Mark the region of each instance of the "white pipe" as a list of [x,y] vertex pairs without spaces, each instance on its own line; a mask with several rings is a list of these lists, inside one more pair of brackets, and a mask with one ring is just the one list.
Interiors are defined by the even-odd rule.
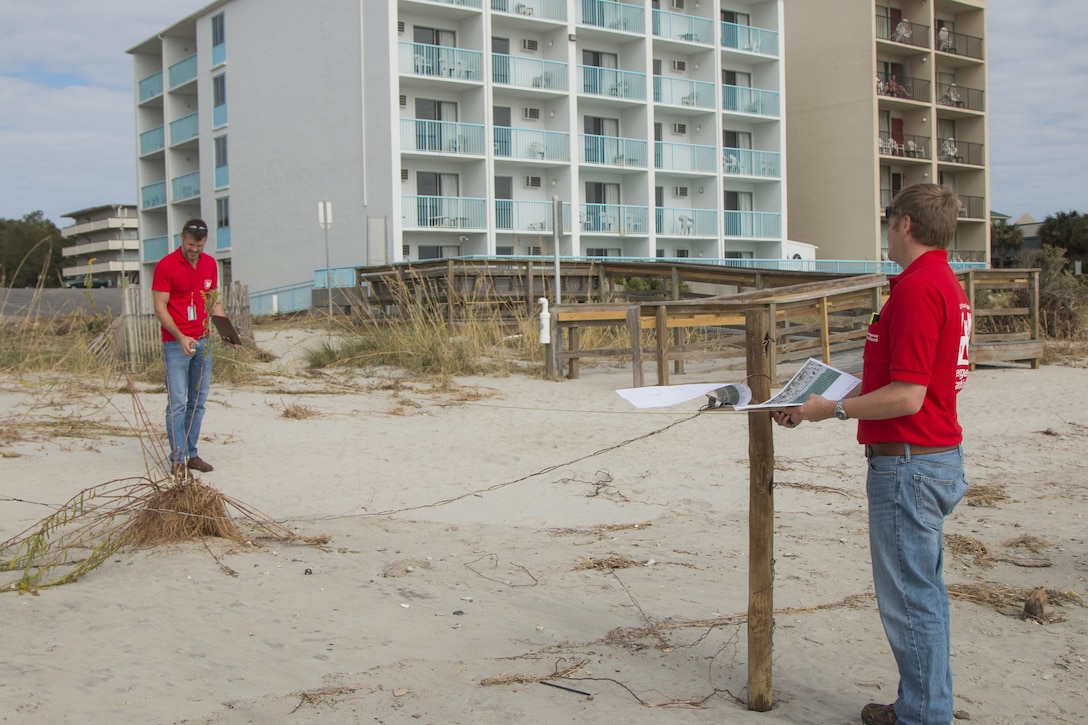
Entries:
[[539,317],[541,328],[540,326],[539,344],[551,344],[550,333],[550,316],[547,298],[541,296],[538,300],[542,307]]

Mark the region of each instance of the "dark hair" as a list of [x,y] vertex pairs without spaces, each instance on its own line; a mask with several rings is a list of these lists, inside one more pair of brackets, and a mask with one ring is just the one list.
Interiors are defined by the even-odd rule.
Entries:
[[911,232],[914,239],[923,245],[940,249],[948,249],[954,237],[957,225],[960,203],[956,194],[949,189],[940,185],[927,183],[912,185],[902,190],[893,198],[891,206],[893,214],[910,217],[912,223]]
[[208,229],[207,225],[202,219],[196,218],[192,218],[183,224],[181,233],[184,237],[187,233],[195,238],[202,238],[208,235]]

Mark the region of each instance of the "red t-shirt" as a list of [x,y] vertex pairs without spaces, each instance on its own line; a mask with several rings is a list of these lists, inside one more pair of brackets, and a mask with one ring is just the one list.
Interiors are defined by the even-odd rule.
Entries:
[[962,442],[962,429],[958,422],[956,396],[966,382],[972,315],[965,292],[948,264],[945,249],[925,252],[900,274],[889,279],[890,295],[875,321],[869,327],[864,352],[862,393],[868,393],[895,381],[926,385],[925,399],[919,413],[885,420],[858,420],[858,439],[860,443],[901,442],[925,446],[957,445]]
[[[209,255],[202,253],[195,268],[187,261],[180,247],[162,258],[154,268],[152,291],[169,292],[168,312],[182,334],[195,338],[202,338],[207,334],[208,311],[206,305],[206,294],[217,288],[218,278],[216,261]],[[162,328],[162,340],[168,342],[176,339]]]

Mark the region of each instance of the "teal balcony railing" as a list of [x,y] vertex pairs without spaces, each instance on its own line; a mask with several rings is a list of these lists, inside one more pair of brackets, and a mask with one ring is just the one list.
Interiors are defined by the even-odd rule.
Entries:
[[714,94],[714,85],[709,82],[659,76],[653,76],[654,102],[712,109],[715,103]]
[[200,175],[198,170],[172,179],[171,184],[171,201],[176,202],[200,196]]
[[589,233],[614,234],[648,234],[649,209],[645,206],[636,206],[613,204],[586,203],[581,205],[580,222],[583,231]]
[[168,67],[169,87],[173,89],[195,79],[197,74],[197,57],[195,53],[186,58]]
[[218,250],[226,250],[231,248],[231,231],[229,226],[224,227],[218,227],[215,231],[215,248]]
[[579,65],[579,70],[582,80],[581,93],[637,100],[645,100],[645,73],[593,66]]
[[166,188],[166,181],[151,184],[141,187],[140,193],[141,209],[147,209],[159,206],[165,205],[167,201]]
[[226,125],[228,117],[227,111],[227,107],[226,103],[213,107],[213,127],[217,128]]
[[169,238],[166,234],[161,236],[151,237],[143,239],[141,259],[143,263],[156,263],[170,252]]
[[164,126],[157,127],[141,133],[139,137],[140,155],[146,155],[165,148],[165,137]]
[[723,155],[723,167],[725,175],[756,176],[766,178],[781,178],[780,154],[776,152],[724,147],[722,151]]
[[400,42],[399,47],[399,72],[408,74],[476,81],[482,81],[482,52],[471,50],[463,50],[458,48],[409,42]]
[[226,43],[221,43],[216,45],[212,46],[212,68],[223,64],[226,60]]
[[710,19],[656,9],[652,11],[652,28],[654,36],[697,43],[714,44],[713,24]]
[[718,212],[713,209],[702,209],[663,207],[655,207],[655,223],[657,233],[661,235],[718,237],[719,231]]
[[581,24],[641,34],[645,32],[645,11],[643,6],[607,0],[581,0],[581,16],[579,20]]
[[509,13],[529,17],[561,21],[567,21],[566,0],[491,0],[491,7],[493,11]]
[[[520,232],[538,232],[542,234],[550,234],[553,229],[553,203],[548,201],[495,199],[495,227],[500,230]],[[563,232],[567,233],[571,232],[570,219],[570,202],[563,202]]]
[[402,219],[405,228],[442,229],[486,229],[486,200],[481,198],[413,195],[403,195],[402,200]]
[[747,113],[772,117],[777,117],[779,113],[779,93],[774,91],[723,84],[722,89],[723,98],[722,102],[724,111]]
[[583,152],[581,160],[586,163],[602,164],[614,166],[643,168],[647,166],[647,141],[639,139],[584,134],[581,135]]
[[175,120],[170,123],[170,144],[174,145],[197,137],[199,132],[198,113],[195,112]]
[[701,145],[665,142],[655,142],[655,168],[667,171],[715,173],[717,169],[716,162],[715,147],[707,145]]
[[434,2],[444,3],[450,5],[479,9],[481,8],[481,0],[431,0]]
[[567,64],[563,62],[545,60],[495,53],[492,57],[492,70],[493,82],[497,84],[545,90],[566,91],[568,87]]
[[778,57],[778,32],[756,27],[725,22],[721,22],[721,42],[723,47],[746,51],[774,57]]
[[554,161],[570,161],[569,134],[561,132],[497,126],[493,129],[494,141],[494,152],[496,157]]
[[472,155],[481,155],[485,154],[484,129],[483,125],[464,123],[418,119],[402,118],[400,122],[401,151],[414,151],[439,152]]
[[781,237],[781,214],[776,212],[765,212],[725,210],[725,236],[762,239],[776,239]]
[[219,166],[214,169],[214,183],[216,189],[221,189],[229,186],[229,166]]
[[160,95],[163,93],[163,72],[159,71],[140,80],[138,84],[138,90],[139,102],[143,102]]

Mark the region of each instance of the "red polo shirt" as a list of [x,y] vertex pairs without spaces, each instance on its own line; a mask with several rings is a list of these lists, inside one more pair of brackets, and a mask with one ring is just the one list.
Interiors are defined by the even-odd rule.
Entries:
[[862,393],[868,393],[895,381],[924,385],[927,391],[922,407],[916,414],[885,420],[860,420],[858,424],[859,443],[900,442],[926,446],[957,445],[962,442],[962,429],[958,422],[956,397],[966,381],[972,316],[965,292],[948,264],[945,249],[925,252],[900,274],[889,279],[890,294],[876,321],[869,326],[864,352]]
[[[182,334],[195,338],[203,338],[207,333],[208,311],[206,305],[207,293],[217,288],[218,282],[217,266],[215,260],[209,255],[202,253],[195,268],[185,259],[180,247],[162,258],[154,268],[152,291],[169,292],[167,308],[169,314]],[[162,340],[168,342],[176,339],[162,328]],[[193,306],[194,315],[190,320],[189,307]]]

